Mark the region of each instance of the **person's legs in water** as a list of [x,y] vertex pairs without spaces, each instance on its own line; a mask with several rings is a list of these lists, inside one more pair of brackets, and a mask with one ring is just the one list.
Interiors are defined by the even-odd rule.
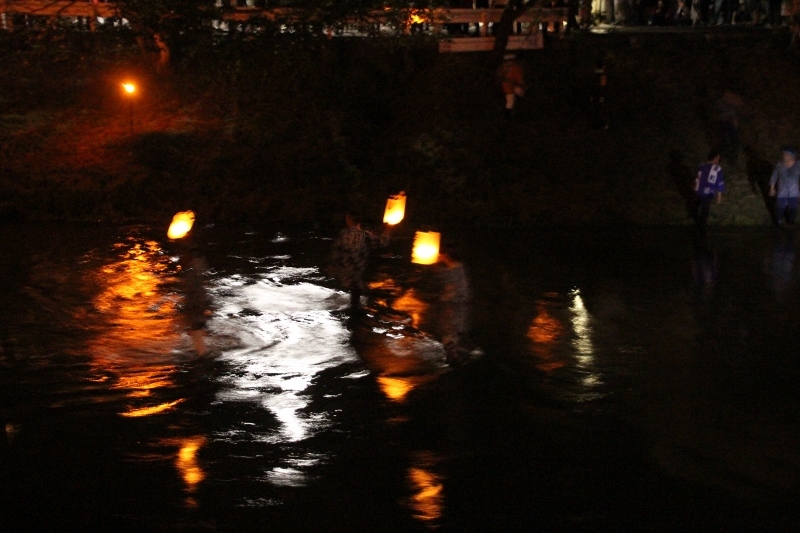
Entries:
[[786,222],[790,225],[794,225],[796,219],[798,208],[798,198],[787,198],[786,206],[785,211]]
[[698,196],[695,201],[695,208],[694,217],[698,226],[705,227],[709,216],[711,201],[712,197]]
[[786,219],[786,214],[788,206],[787,198],[780,197],[776,199],[775,208],[775,222],[777,226],[784,226]]

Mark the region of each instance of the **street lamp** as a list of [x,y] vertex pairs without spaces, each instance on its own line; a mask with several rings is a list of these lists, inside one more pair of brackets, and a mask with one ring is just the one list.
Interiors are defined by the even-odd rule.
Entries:
[[129,123],[130,135],[134,134],[133,133],[133,99],[136,92],[137,88],[135,84],[131,82],[125,82],[121,84],[124,91],[129,98]]

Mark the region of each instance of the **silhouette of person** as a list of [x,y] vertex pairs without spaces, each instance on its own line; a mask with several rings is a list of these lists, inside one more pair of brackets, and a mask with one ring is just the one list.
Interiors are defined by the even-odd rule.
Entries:
[[793,225],[796,218],[798,207],[798,198],[800,194],[800,166],[796,161],[796,150],[791,147],[784,147],[781,161],[777,163],[771,176],[769,194],[776,198],[775,211],[775,222],[779,227],[786,224]]
[[466,334],[470,326],[471,288],[467,270],[454,250],[450,249],[439,254],[439,258],[437,264],[436,275],[441,285],[439,296],[440,308],[439,326],[442,342],[445,348],[447,364],[456,365],[464,362],[469,353],[464,343]]
[[199,356],[204,356],[208,350],[205,342],[207,321],[210,314],[210,299],[206,290],[205,277],[208,267],[206,260],[200,251],[196,241],[197,237],[193,229],[186,236],[177,239],[179,255],[178,265],[180,285],[184,298],[180,306],[180,310],[187,325],[188,333],[192,340],[194,349]]
[[504,96],[505,100],[504,114],[507,119],[512,117],[517,99],[525,96],[525,84],[523,68],[514,54],[506,54],[502,63],[497,71],[497,78]]
[[351,310],[358,310],[360,306],[360,297],[366,286],[364,278],[370,255],[371,249],[388,245],[390,226],[386,225],[383,233],[379,236],[367,230],[362,228],[360,215],[355,212],[351,212],[346,215],[346,227],[341,230],[335,239],[333,245],[331,267],[331,273],[343,289],[350,293],[351,301]]

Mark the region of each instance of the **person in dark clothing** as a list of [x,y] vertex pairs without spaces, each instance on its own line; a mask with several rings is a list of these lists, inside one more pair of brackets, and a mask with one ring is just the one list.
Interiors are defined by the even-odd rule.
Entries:
[[507,119],[512,118],[517,100],[525,96],[525,85],[524,72],[522,66],[517,60],[515,54],[505,54],[503,62],[497,70],[496,74],[497,80],[504,95],[505,103],[504,114]]
[[740,112],[744,107],[744,103],[741,96],[730,90],[725,90],[719,99],[716,104],[716,112],[718,117],[719,137],[716,144],[720,149],[725,157],[729,159],[733,162],[737,161],[740,148],[740,137],[739,133],[740,123]]
[[775,209],[775,222],[779,227],[785,224],[794,225],[798,208],[798,199],[800,195],[800,166],[797,162],[796,150],[792,147],[784,147],[781,161],[776,165],[771,177],[769,195],[776,198]]
[[692,23],[691,14],[689,8],[686,4],[685,0],[679,0],[675,12],[673,16],[673,21],[675,25],[682,26],[690,26]]
[[650,16],[650,25],[657,26],[666,26],[670,20],[668,10],[663,0],[658,0],[658,1]]
[[606,68],[602,60],[598,59],[595,65],[594,74],[594,81],[592,91],[590,98],[592,113],[591,119],[592,127],[596,129],[609,129],[609,123],[606,108],[607,80]]
[[445,349],[447,364],[456,365],[463,363],[469,355],[469,351],[465,346],[465,336],[469,329],[470,321],[471,289],[466,267],[459,259],[454,250],[450,249],[439,254],[436,271],[436,275],[441,287],[439,297],[440,308],[439,327],[442,343]]

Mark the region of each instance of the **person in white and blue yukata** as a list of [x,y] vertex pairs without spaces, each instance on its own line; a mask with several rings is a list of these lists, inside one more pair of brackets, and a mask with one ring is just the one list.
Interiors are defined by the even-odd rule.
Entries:
[[722,199],[722,194],[725,190],[725,180],[723,171],[720,165],[720,155],[718,151],[712,150],[708,156],[708,162],[699,166],[695,182],[695,209],[693,215],[698,225],[702,227],[706,225],[709,214],[712,201],[716,198],[717,203],[720,203]]
[[796,150],[791,147],[784,147],[781,161],[776,166],[771,176],[769,194],[776,198],[775,207],[775,222],[779,227],[788,224],[794,224],[798,208],[798,197],[800,197],[800,165],[796,164],[797,157]]

